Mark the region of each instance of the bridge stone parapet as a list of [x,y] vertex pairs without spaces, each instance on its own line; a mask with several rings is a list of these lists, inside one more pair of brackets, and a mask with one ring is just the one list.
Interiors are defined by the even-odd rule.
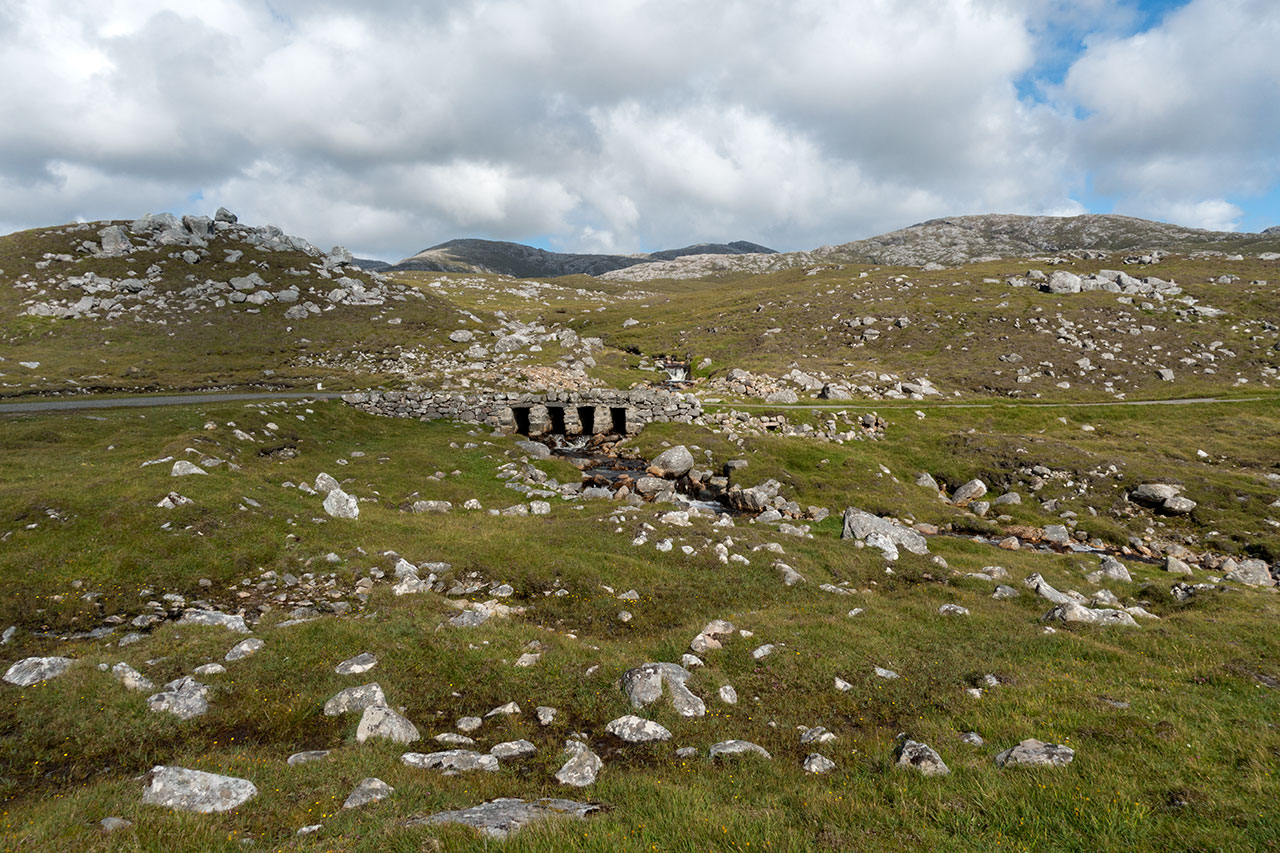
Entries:
[[648,422],[690,422],[702,414],[701,405],[694,395],[659,389],[584,389],[579,391],[562,390],[539,393],[478,391],[368,391],[344,395],[343,400],[350,405],[373,414],[429,420],[444,419],[480,424],[502,431],[537,437],[550,434],[574,435],[615,434],[637,434]]

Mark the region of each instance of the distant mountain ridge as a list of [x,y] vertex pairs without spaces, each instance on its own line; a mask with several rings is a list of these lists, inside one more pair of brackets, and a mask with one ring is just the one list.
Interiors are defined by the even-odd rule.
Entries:
[[933,219],[874,237],[808,251],[782,253],[744,240],[725,244],[701,244],[645,254],[621,255],[556,253],[516,243],[471,239],[452,240],[425,250],[386,269],[495,273],[523,277],[553,277],[580,273],[618,281],[642,281],[660,278],[685,279],[727,273],[762,273],[817,264],[856,263],[903,266],[939,265],[949,267],[998,258],[1035,256],[1085,250],[1113,252],[1188,251],[1261,252],[1280,251],[1280,225],[1258,233],[1213,231],[1112,214],[1088,214],[1068,217],[988,214]]
[[470,272],[504,274],[520,277],[554,277],[578,274],[595,276],[632,266],[657,261],[667,261],[690,255],[706,255],[777,254],[775,250],[743,240],[725,244],[701,244],[647,254],[625,255],[557,253],[517,243],[476,239],[455,239],[424,250],[389,267],[390,270],[414,270],[448,272]]

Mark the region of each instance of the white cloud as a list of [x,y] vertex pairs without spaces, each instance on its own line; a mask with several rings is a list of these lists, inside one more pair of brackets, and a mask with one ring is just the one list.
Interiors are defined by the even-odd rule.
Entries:
[[1094,40],[1086,53],[1072,68],[1064,84],[1064,95],[1088,113],[1077,125],[1078,158],[1093,171],[1099,192],[1120,196],[1119,208],[1174,219],[1198,211],[1199,222],[1233,223],[1243,212],[1220,199],[1225,194],[1262,195],[1280,179],[1280,89],[1275,82],[1280,79],[1280,7],[1271,0],[1197,0],[1167,16],[1160,27],[1130,37]]
[[[1134,5],[1096,0],[865,0],[770,0],[726,6],[671,0],[373,0],[357,7],[328,0],[204,0],[66,0],[57,4],[0,4],[1,114],[0,175],[0,221],[28,226],[85,217],[128,218],[151,209],[228,206],[248,221],[273,222],[316,242],[394,258],[454,236],[547,240],[562,249],[630,251],[711,240],[751,239],[790,249],[839,242],[938,216],[980,212],[1068,213],[1083,210],[1073,197],[1088,177],[1120,210],[1219,226],[1240,220],[1232,197],[1273,187],[1280,176],[1273,139],[1280,138],[1278,16],[1270,0],[1196,0],[1150,32],[1125,37],[1137,15]],[[1088,45],[1048,104],[1019,99],[1017,82],[1090,32]]]

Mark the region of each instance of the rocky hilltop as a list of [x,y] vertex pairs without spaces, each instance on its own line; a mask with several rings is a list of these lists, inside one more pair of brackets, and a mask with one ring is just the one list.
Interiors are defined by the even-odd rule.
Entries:
[[1280,227],[1270,228],[1260,234],[1208,231],[1131,217],[1099,214],[1064,217],[988,214],[936,219],[874,237],[805,252],[719,257],[692,254],[659,262],[650,262],[605,274],[608,279],[638,281],[662,278],[685,279],[726,272],[762,272],[827,263],[866,263],[901,266],[955,266],[980,261],[1071,252],[1128,252],[1140,254],[1156,251],[1207,251],[1259,253],[1280,251]]
[[742,240],[726,244],[700,244],[648,254],[622,255],[556,253],[517,243],[476,239],[456,239],[424,250],[390,267],[394,270],[486,273],[511,275],[518,277],[555,277],[579,274],[597,276],[628,267],[655,261],[669,261],[689,255],[721,255],[774,254],[774,250]]
[[921,265],[929,263],[952,265],[982,260],[1081,250],[1116,251],[1142,251],[1216,247],[1226,244],[1232,248],[1266,238],[1258,235],[1202,230],[1108,213],[1066,217],[989,214],[935,219],[875,237],[816,250],[817,255],[840,260],[899,265]]

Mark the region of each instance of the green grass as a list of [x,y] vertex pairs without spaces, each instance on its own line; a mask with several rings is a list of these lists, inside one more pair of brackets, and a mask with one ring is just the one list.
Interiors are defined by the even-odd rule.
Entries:
[[[1162,616],[1131,631],[1066,628],[1044,635],[1042,599],[991,600],[991,584],[964,576],[990,564],[1006,566],[1015,585],[1035,571],[1059,588],[1089,589],[1082,576],[1096,558],[998,550],[956,535],[929,540],[948,568],[908,554],[887,575],[878,554],[840,541],[835,518],[801,541],[743,521],[729,532],[751,565],[721,565],[705,548],[691,557],[652,548],[665,535],[699,546],[724,538],[706,525],[659,529],[641,549],[629,543],[653,507],[617,527],[610,502],[554,503],[550,517],[406,514],[411,499],[479,500],[489,509],[520,502],[494,475],[514,444],[462,425],[373,418],[334,402],[6,417],[0,436],[0,618],[24,629],[4,659],[67,652],[81,661],[65,677],[28,689],[0,689],[0,837],[13,849],[375,850],[486,849],[464,828],[405,828],[406,818],[501,797],[578,796],[608,805],[588,822],[530,827],[504,846],[509,850],[938,849],[1265,849],[1278,843],[1276,695],[1254,675],[1278,676],[1277,596],[1254,591],[1173,600],[1165,572],[1128,560],[1135,582],[1109,588]],[[842,446],[768,436],[748,439],[745,452],[701,428],[654,424],[629,443],[647,452],[677,440],[712,450],[715,464],[744,454],[752,461],[740,482],[780,478],[787,496],[839,510],[850,504],[963,528],[967,518],[910,482],[922,468],[954,484],[975,474],[1000,483],[1012,464],[1040,464],[1075,473],[1123,461],[1123,488],[1154,472],[1182,479],[1202,509],[1161,533],[1220,530],[1224,546],[1275,548],[1274,539],[1245,536],[1270,492],[1258,475],[1276,464],[1276,407],[1268,402],[1169,410],[1071,410],[1064,426],[1053,409],[939,410],[891,413],[887,440]],[[219,629],[163,625],[144,641],[120,650],[107,641],[62,643],[29,633],[89,628],[99,617],[80,594],[101,591],[106,612],[141,612],[140,587],[235,602],[227,586],[266,570],[332,572],[345,590],[372,568],[391,569],[389,551],[512,584],[526,615],[465,631],[444,624],[454,610],[437,594],[396,597],[381,583],[361,616],[273,628],[286,614],[272,609],[257,630],[267,648],[205,681],[213,686],[210,714],[187,723],[154,712],[95,665],[127,661],[159,684],[222,656],[240,637]],[[446,777],[400,764],[401,747],[354,743],[356,718],[323,718],[320,706],[340,687],[375,680],[427,737],[514,699],[526,714],[479,730],[481,746],[525,736],[540,752],[495,774]],[[713,617],[755,632],[707,655],[690,686],[708,701],[708,717],[686,721],[662,703],[645,713],[674,732],[672,745],[626,748],[603,735],[604,723],[630,710],[614,683],[623,670],[648,660],[677,660],[694,634]],[[251,778],[262,794],[230,815],[184,816],[140,805],[141,773],[162,762]],[[998,771],[993,754],[1029,736],[1066,743],[1078,751],[1070,768],[1040,772]],[[593,788],[573,792],[553,782],[565,737],[587,731],[607,766]],[[359,520],[318,523],[319,501],[280,484],[310,480],[323,469],[363,499]],[[938,748],[953,774],[929,780],[892,768],[893,738],[904,731]],[[719,765],[673,758],[674,746],[706,746],[732,736],[756,741],[775,757]],[[798,726],[824,725],[841,739],[821,750],[840,765],[829,778],[802,774]],[[173,480],[166,465],[138,466],[192,447],[240,466]],[[397,789],[392,799],[349,813],[336,808],[364,776],[379,776]],[[783,587],[769,554],[750,547],[777,540],[808,584]],[[364,650],[378,655],[378,668],[356,681],[332,674],[336,662]],[[316,747],[336,750],[328,762],[287,768],[287,755]],[[1109,516],[1101,482],[1090,498],[1125,535],[1150,521]],[[94,827],[107,814],[133,819],[136,826],[106,839]],[[1020,525],[1054,521],[1030,499],[1011,513]],[[545,647],[538,666],[518,670],[512,663],[534,639]],[[172,488],[196,501],[173,512],[152,505]],[[1006,682],[975,701],[964,693],[990,672]],[[553,726],[539,727],[530,712],[543,703],[562,710]],[[939,617],[936,608],[951,601],[970,608],[969,618]],[[741,703],[725,707],[714,695],[723,683],[735,685]],[[640,591],[640,602],[620,602],[602,586]],[[816,586],[844,582],[857,594],[834,597]],[[258,452],[288,445],[300,455],[284,461]],[[232,438],[229,421],[261,440],[250,445]],[[780,648],[760,663],[749,652],[767,641]],[[988,740],[982,749],[957,740],[972,729]],[[873,677],[876,664],[903,674],[898,682]],[[294,830],[324,823],[319,836],[295,840]],[[554,478],[570,476],[563,464],[540,463]],[[847,694],[832,689],[836,675],[855,685]],[[1130,702],[1118,710],[1098,697]]]

